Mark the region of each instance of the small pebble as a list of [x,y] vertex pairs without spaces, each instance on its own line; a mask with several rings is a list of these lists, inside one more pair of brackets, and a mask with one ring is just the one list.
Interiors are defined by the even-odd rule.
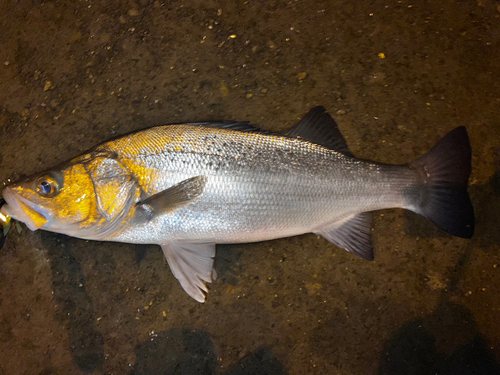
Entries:
[[299,80],[303,80],[307,77],[307,73],[306,72],[302,72],[298,74],[298,78]]
[[138,14],[140,14],[138,10],[134,8],[130,9],[128,12],[129,16],[133,17],[138,16],[140,15]]
[[379,53],[378,56],[380,59],[385,59],[385,57],[386,57],[384,53]]
[[223,80],[221,83],[221,91],[223,96],[228,96],[229,94],[229,90],[227,86]]
[[44,87],[44,92],[49,90],[50,89],[52,84],[51,85],[51,81],[47,81]]
[[247,99],[251,99],[253,96],[253,94],[252,93],[248,93],[246,96]]
[[266,94],[268,91],[269,90],[265,88],[261,90],[262,95],[263,94]]

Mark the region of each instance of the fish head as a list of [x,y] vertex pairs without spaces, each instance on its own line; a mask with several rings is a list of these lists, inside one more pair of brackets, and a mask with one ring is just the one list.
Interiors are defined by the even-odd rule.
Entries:
[[62,166],[28,178],[22,182],[6,187],[3,192],[3,197],[7,204],[1,208],[1,213],[23,222],[32,230],[42,229],[77,237],[102,240],[107,238],[131,209],[132,203],[137,195],[134,181],[117,161],[104,156],[84,155]]
[[1,212],[23,222],[32,230],[43,229],[65,233],[75,227],[79,227],[92,219],[94,215],[92,207],[95,203],[96,198],[92,182],[89,175],[86,171],[83,164],[77,163],[45,172],[28,178],[16,184],[6,187],[2,194],[7,204],[2,207]]

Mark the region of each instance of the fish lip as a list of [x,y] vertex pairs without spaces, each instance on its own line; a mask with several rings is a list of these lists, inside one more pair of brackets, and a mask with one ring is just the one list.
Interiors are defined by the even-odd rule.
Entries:
[[2,193],[2,196],[6,203],[6,205],[2,206],[1,210],[2,212],[7,211],[6,213],[13,217],[14,217],[14,212],[15,212],[19,211],[20,207],[20,203],[19,202],[16,198],[14,194],[9,187],[6,187]]
[[[26,224],[30,230],[34,231],[45,225],[49,220],[50,216],[46,213],[42,212],[39,206],[30,201],[23,197],[18,194],[14,193],[10,187],[6,187],[3,192],[2,195],[7,204],[2,207],[0,211],[5,214],[9,215],[13,218]],[[46,223],[42,224],[38,224],[28,215],[24,212],[23,205],[34,211],[45,219]]]

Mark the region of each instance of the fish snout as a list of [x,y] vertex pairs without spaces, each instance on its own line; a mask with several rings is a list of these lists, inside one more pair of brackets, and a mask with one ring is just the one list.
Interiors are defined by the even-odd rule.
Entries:
[[35,203],[30,201],[19,194],[11,187],[6,187],[2,193],[3,197],[7,204],[2,206],[0,211],[3,215],[11,217],[26,224],[30,230],[35,231],[47,223],[50,216],[42,207]]

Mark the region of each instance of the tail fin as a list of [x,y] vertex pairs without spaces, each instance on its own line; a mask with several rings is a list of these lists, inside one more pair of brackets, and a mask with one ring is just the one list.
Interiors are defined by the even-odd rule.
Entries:
[[467,190],[468,179],[471,171],[471,149],[468,136],[465,127],[459,127],[449,133],[436,144],[429,152],[408,165],[417,172],[420,178],[421,184],[409,187],[405,193],[408,204],[412,210],[422,215],[450,234],[464,238],[471,238],[474,231],[474,211]]

